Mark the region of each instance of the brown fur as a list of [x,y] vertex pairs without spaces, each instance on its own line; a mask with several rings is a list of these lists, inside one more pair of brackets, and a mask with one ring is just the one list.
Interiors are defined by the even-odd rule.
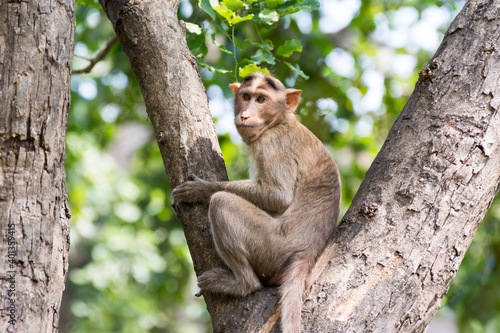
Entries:
[[299,102],[300,90],[287,89],[274,77],[254,73],[244,79],[242,84],[231,84],[235,92],[235,121],[238,131],[247,145],[253,179],[227,182],[207,182],[197,178],[178,186],[173,192],[176,202],[209,201],[209,218],[217,251],[230,269],[215,268],[204,273],[198,278],[199,292],[219,292],[236,295],[246,295],[268,285],[279,283],[282,309],[281,326],[284,333],[300,333],[300,320],[306,279],[316,258],[335,229],[340,207],[341,193],[339,173],[335,164],[321,143],[311,132],[298,122],[293,113]]

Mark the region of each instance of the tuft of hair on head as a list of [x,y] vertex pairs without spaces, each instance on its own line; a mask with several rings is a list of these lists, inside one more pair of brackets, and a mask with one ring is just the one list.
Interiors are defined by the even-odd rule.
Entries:
[[248,84],[252,82],[257,79],[264,81],[267,86],[273,90],[282,91],[286,89],[282,82],[275,77],[274,75],[270,74],[264,74],[260,72],[256,71],[251,73],[245,77],[243,79],[241,84],[244,85],[244,84]]
[[241,83],[242,84],[246,84],[244,83],[252,82],[255,78],[259,77],[255,74],[261,74],[257,72],[253,72],[255,73],[252,73],[244,77]]

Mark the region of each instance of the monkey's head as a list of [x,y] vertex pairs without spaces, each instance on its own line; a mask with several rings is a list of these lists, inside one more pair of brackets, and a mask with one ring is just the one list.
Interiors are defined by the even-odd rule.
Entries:
[[300,90],[292,89],[286,89],[284,85],[278,80],[272,76],[255,72],[245,77],[241,83],[234,83],[229,85],[234,89],[235,97],[235,124],[238,131],[244,142],[248,144],[255,142],[268,129],[280,123],[290,114],[294,113],[300,101]]

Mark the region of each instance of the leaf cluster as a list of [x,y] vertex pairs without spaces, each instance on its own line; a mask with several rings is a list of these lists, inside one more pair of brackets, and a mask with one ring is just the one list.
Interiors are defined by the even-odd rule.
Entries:
[[[240,0],[199,0],[199,8],[207,15],[209,24],[205,26],[190,22],[186,24],[188,45],[193,52],[199,65],[208,68],[209,70],[232,75],[236,81],[252,72],[257,71],[268,74],[269,70],[266,66],[275,65],[277,61],[284,63],[294,72],[304,78],[308,78],[299,67],[291,64],[288,60],[294,52],[301,52],[303,48],[300,41],[296,39],[287,40],[277,46],[269,39],[262,38],[261,29],[268,33],[274,31],[279,20],[288,15],[304,10],[313,11],[319,8],[319,0],[267,0],[263,1],[249,0],[244,1]],[[206,44],[207,40],[211,42],[223,52],[232,57],[234,64],[232,70],[228,67],[218,68],[204,62],[209,50]],[[249,29],[243,23],[250,23],[254,26],[255,40],[241,37],[238,29]],[[225,36],[230,47],[218,42],[216,36],[219,34]],[[249,57],[237,57],[248,48],[253,48],[253,54]]]

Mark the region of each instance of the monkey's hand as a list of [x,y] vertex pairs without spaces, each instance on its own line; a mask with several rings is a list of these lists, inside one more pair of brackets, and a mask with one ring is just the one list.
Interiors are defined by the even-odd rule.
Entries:
[[173,197],[176,204],[183,203],[187,203],[200,202],[205,203],[209,201],[212,194],[218,191],[222,190],[222,185],[218,182],[209,182],[202,179],[194,175],[191,175],[192,181],[188,181],[183,183],[175,188],[172,192]]
[[225,269],[221,268],[214,268],[210,270],[205,272],[199,276],[197,282],[200,289],[198,293],[195,296],[199,297],[207,292],[219,292],[232,294],[231,287],[237,284],[234,275],[229,271]]

